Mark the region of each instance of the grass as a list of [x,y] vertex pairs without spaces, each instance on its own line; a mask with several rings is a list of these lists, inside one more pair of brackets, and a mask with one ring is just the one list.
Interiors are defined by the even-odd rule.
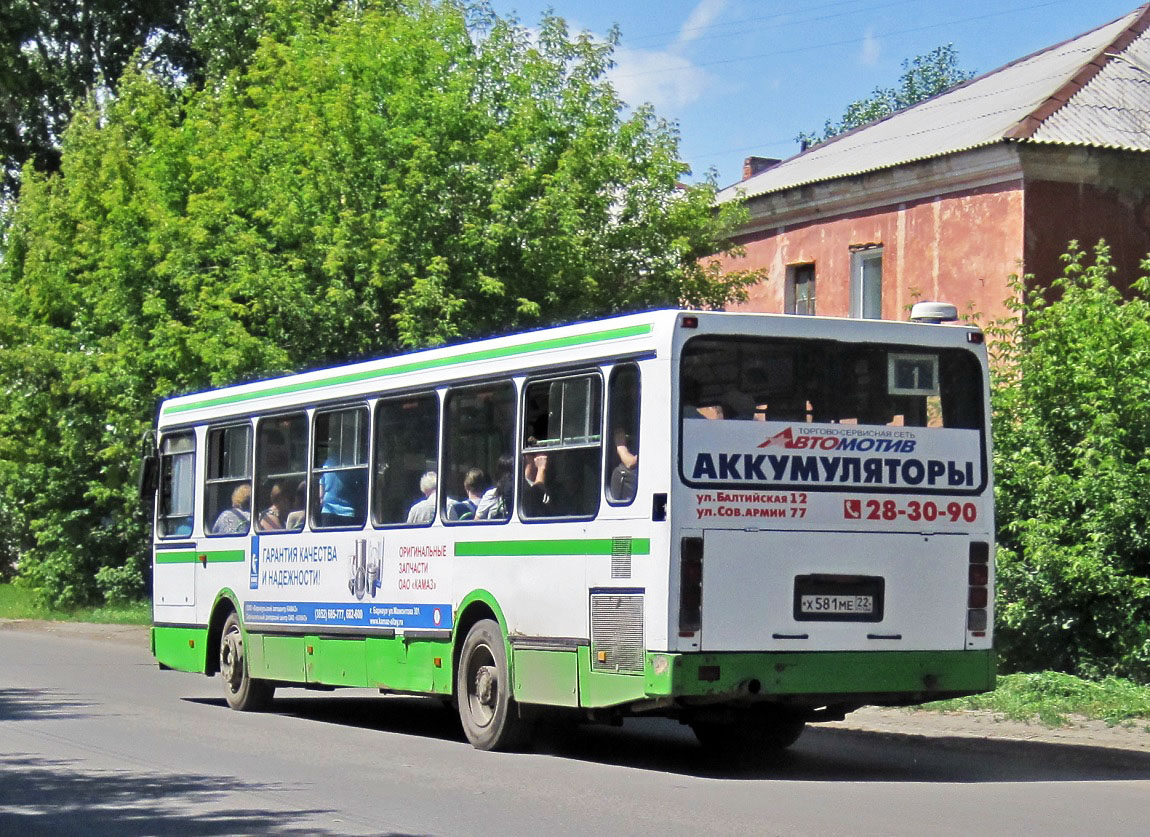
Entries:
[[35,619],[39,620],[120,624],[151,624],[151,604],[146,601],[117,606],[84,607],[64,610],[47,607],[37,601],[31,591],[10,583],[0,583],[0,619]]
[[1002,675],[994,692],[957,699],[924,704],[920,708],[932,711],[985,710],[1015,721],[1036,722],[1052,728],[1070,725],[1073,717],[1105,721],[1109,726],[1139,727],[1150,733],[1150,692],[1150,688],[1119,678],[1109,677],[1100,681],[1091,681],[1060,672],[1041,672]]

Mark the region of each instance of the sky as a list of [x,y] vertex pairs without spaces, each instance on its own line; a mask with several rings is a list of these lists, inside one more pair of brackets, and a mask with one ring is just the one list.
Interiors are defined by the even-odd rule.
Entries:
[[785,159],[799,152],[794,137],[801,131],[820,132],[827,118],[837,120],[850,102],[867,96],[877,87],[896,86],[904,62],[944,44],[954,44],[962,68],[983,73],[1107,23],[1138,8],[1135,0],[660,0],[492,0],[494,9],[532,27],[549,7],[573,29],[603,36],[616,24],[622,35],[610,79],[623,100],[632,106],[650,101],[658,115],[679,124],[682,158],[693,170],[688,180],[698,180],[714,167],[721,187],[741,179],[743,158],[752,155]]

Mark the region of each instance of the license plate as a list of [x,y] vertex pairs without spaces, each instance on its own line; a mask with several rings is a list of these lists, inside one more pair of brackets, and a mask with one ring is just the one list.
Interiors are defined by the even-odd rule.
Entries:
[[883,577],[847,575],[814,574],[795,577],[794,584],[793,617],[796,621],[844,621],[879,622],[883,619],[885,583]]
[[848,614],[871,615],[874,611],[874,596],[801,595],[800,600],[800,609],[805,614],[832,614],[837,615]]

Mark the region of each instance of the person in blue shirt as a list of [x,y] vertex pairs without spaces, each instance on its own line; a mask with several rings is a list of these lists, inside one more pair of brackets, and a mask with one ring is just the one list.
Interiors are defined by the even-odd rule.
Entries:
[[[355,506],[354,496],[357,492],[354,482],[357,473],[335,470],[326,470],[321,475],[319,481],[320,503],[320,526],[345,526],[358,524],[358,512]],[[336,468],[342,464],[333,456],[329,456],[322,465],[323,469]]]

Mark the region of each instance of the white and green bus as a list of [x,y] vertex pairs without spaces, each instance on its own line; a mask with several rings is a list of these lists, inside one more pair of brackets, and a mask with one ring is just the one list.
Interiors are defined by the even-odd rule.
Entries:
[[689,724],[706,747],[765,751],[789,746],[808,722],[837,719],[864,704],[901,705],[993,689],[993,517],[986,352],[981,331],[968,326],[669,310],[613,318],[468,343],[172,398],[162,403],[144,486],[155,498],[153,653],[162,667],[222,676],[227,702],[240,711],[266,708],[277,687],[360,687],[453,699],[469,741],[486,750],[520,745],[538,720],[564,713],[607,722],[634,715],[665,715]]

